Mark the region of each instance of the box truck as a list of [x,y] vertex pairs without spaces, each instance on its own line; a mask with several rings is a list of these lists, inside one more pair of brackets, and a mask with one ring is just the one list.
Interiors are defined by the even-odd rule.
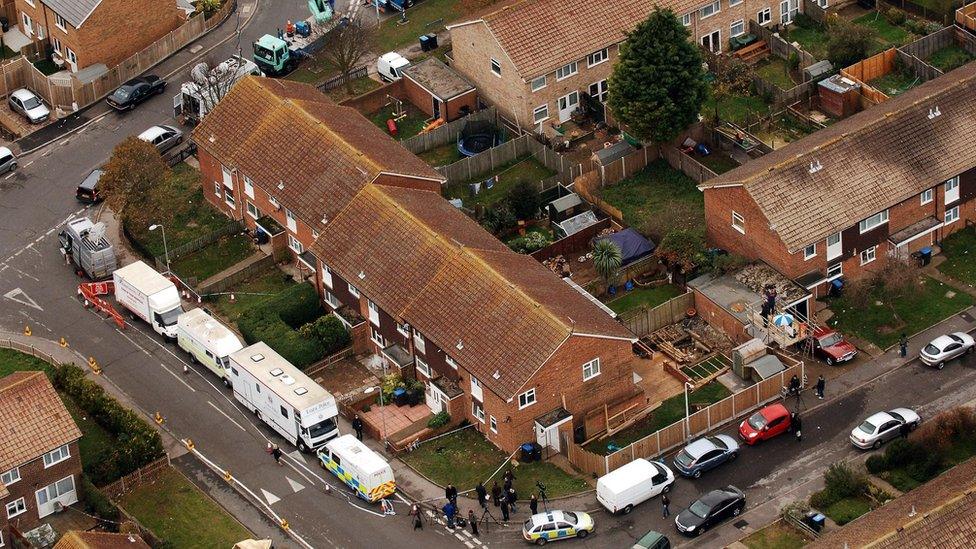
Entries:
[[177,340],[178,346],[190,355],[193,362],[201,364],[219,377],[227,387],[231,386],[228,370],[230,365],[229,356],[245,347],[235,333],[215,319],[202,308],[195,308],[179,316],[177,324]]
[[176,335],[178,318],[183,312],[179,291],[173,282],[141,261],[138,261],[114,271],[113,278],[115,299],[135,316],[147,322],[155,331],[171,341],[176,339]]
[[323,467],[334,474],[355,492],[357,496],[372,503],[391,495],[395,492],[395,481],[391,466],[379,455],[351,434],[346,434],[329,442],[317,454]]
[[263,342],[258,342],[230,355],[230,377],[235,398],[274,430],[304,452],[319,448],[339,435],[337,425],[338,407],[334,397]]

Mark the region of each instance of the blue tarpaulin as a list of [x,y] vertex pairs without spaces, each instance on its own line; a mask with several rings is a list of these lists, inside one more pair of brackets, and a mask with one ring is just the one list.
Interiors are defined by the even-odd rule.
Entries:
[[647,239],[631,227],[597,240],[608,239],[614,243],[621,249],[622,257],[621,266],[627,265],[652,253],[656,247],[655,244]]

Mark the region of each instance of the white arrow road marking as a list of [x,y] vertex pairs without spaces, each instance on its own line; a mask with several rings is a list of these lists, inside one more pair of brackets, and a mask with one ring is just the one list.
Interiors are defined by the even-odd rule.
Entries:
[[19,303],[33,308],[39,311],[43,311],[43,309],[20,288],[16,288],[4,294],[4,297]]
[[261,491],[268,504],[271,505],[280,501],[280,498],[269,492],[267,490],[261,489]]
[[294,492],[296,493],[300,491],[305,488],[302,484],[286,476],[286,479]]
[[294,450],[288,454],[291,458],[300,463],[307,466],[307,463],[303,454],[299,450]]

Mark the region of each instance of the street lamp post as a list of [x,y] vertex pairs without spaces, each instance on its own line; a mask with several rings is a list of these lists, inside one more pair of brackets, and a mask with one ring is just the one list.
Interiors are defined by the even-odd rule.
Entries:
[[155,231],[158,227],[161,231],[163,240],[164,248],[164,254],[167,270],[170,270],[170,262],[168,254],[168,249],[165,232],[165,227],[161,224],[154,224],[149,227],[149,231]]
[[684,384],[685,408],[686,412],[685,423],[686,435],[686,439],[689,439],[691,435],[690,426],[690,410],[688,394],[689,387],[694,390],[694,385],[686,381]]

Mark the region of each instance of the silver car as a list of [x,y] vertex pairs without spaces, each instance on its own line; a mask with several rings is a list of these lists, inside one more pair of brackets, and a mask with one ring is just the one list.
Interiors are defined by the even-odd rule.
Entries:
[[968,334],[963,332],[957,332],[946,335],[940,336],[933,340],[922,349],[919,356],[920,360],[927,365],[932,366],[940,370],[944,368],[946,361],[953,359],[967,353],[973,352],[976,347],[974,344],[974,338]]
[[26,88],[22,88],[11,93],[8,99],[8,103],[11,109],[27,118],[33,124],[38,124],[46,121],[50,117],[50,112],[41,99],[35,94]]
[[166,125],[157,125],[149,128],[143,132],[137,137],[142,140],[148,142],[155,146],[161,154],[176,146],[181,142],[183,135],[182,131],[172,126]]
[[13,152],[8,147],[0,147],[0,173],[11,172],[17,168],[17,159]]
[[878,412],[869,417],[852,431],[850,435],[850,441],[856,448],[863,449],[879,448],[883,443],[899,436],[902,426],[907,424],[910,431],[914,430],[921,422],[919,415],[909,408],[897,408],[886,412]]

